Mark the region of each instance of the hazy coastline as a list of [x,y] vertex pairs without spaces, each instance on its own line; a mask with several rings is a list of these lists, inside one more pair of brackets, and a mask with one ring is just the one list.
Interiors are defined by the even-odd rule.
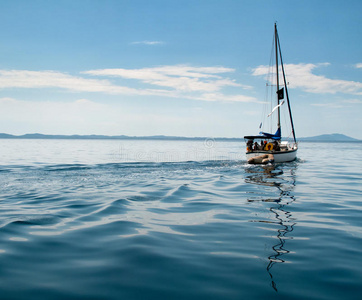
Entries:
[[[114,136],[102,135],[54,135],[35,133],[20,135],[15,135],[3,133],[0,133],[0,139],[88,139],[92,140],[96,139],[115,140],[158,140],[181,141],[199,141],[206,140],[225,141],[234,142],[244,141],[243,137],[228,138],[226,137],[194,137],[172,136],[159,135],[149,136],[136,136],[118,135]],[[298,139],[298,141],[305,142],[362,142],[362,141],[342,134],[325,134],[316,136],[308,137],[302,137]]]

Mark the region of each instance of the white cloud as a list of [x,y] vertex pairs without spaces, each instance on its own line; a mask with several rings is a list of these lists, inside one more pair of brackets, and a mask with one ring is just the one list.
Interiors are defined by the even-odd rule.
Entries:
[[343,101],[344,103],[355,104],[362,104],[362,100],[358,99],[348,99]]
[[260,102],[253,97],[246,96],[242,95],[226,95],[219,93],[203,93],[205,94],[201,94],[197,99],[197,100],[208,101],[215,101],[234,102]]
[[[325,63],[321,64],[290,64],[284,65],[285,69],[288,79],[291,88],[300,88],[307,92],[324,94],[325,93],[330,94],[334,94],[338,92],[355,95],[362,95],[362,83],[360,82],[326,78],[325,76],[313,74],[314,69],[323,66],[328,66],[330,63]],[[269,66],[260,66],[252,70],[253,71],[252,75],[256,76],[267,75],[269,71]]]
[[362,68],[362,63],[358,63],[354,66],[357,68]]
[[164,78],[160,76],[172,76],[200,78],[208,78],[213,77],[219,78],[214,74],[227,73],[234,72],[235,70],[230,68],[220,67],[194,67],[182,65],[176,65],[174,66],[163,66],[151,68],[133,69],[110,69],[92,70],[84,72],[83,73],[94,75],[107,76],[115,76],[127,78],[138,79],[145,79]]
[[138,94],[137,90],[131,88],[113,85],[107,80],[90,79],[74,76],[64,73],[53,71],[39,71],[17,70],[0,70],[0,88],[61,88],[79,92],[102,92],[118,94]]
[[173,89],[179,91],[187,92],[196,91],[206,91],[210,92],[219,90],[225,86],[235,86],[240,87],[241,85],[228,78],[224,78],[217,74],[234,72],[234,69],[222,67],[194,67],[179,65],[174,66],[165,66],[152,68],[132,69],[113,69],[91,70],[82,73],[99,76],[109,76],[140,80],[144,83]]
[[[165,66],[153,68],[133,69],[109,69],[93,70],[82,72],[82,74],[97,76],[108,76],[108,79],[94,79],[53,71],[4,70],[0,70],[0,88],[59,88],[69,90],[75,92],[96,92],[109,94],[165,96],[163,97],[190,99],[208,101],[238,101],[244,102],[257,101],[253,97],[241,95],[225,95],[220,91],[225,87],[240,87],[246,89],[250,89],[250,87],[241,85],[234,80],[223,76],[226,73],[234,72],[234,69],[222,67],[196,67],[177,65],[175,66]],[[118,78],[138,80],[137,88],[126,86],[126,82],[121,85],[117,85],[110,81],[117,77]],[[154,86],[154,89],[144,85],[145,84]]]
[[335,108],[342,108],[343,106],[343,105],[331,102],[332,103],[314,103],[310,105],[320,107]]
[[135,41],[137,42],[132,42],[131,44],[135,45],[139,44],[146,45],[160,45],[165,43],[161,41]]
[[310,105],[320,107],[334,108],[338,108],[338,109],[346,107],[350,107],[357,108],[357,107],[353,105],[357,105],[362,104],[362,100],[358,99],[344,99],[346,100],[342,100],[334,102],[318,103],[314,103]]

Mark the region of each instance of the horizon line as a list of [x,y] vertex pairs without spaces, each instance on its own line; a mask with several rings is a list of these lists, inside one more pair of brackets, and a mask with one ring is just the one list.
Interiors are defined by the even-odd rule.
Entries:
[[[22,134],[18,135],[5,133],[0,133],[0,138],[3,139],[9,138],[20,139],[138,139],[171,140],[206,140],[204,141],[213,140],[228,140],[239,141],[244,140],[244,137],[223,137],[201,136],[192,137],[182,136],[156,135],[141,136],[119,135],[88,134],[53,134],[31,133]],[[343,134],[338,133],[334,133],[330,134],[323,134],[315,136],[297,138],[301,141],[306,141],[312,139],[316,139],[325,137],[329,137],[332,139],[329,141],[339,141],[337,140],[333,140],[333,136],[341,136],[346,138],[351,141],[362,142],[362,140],[351,137]]]

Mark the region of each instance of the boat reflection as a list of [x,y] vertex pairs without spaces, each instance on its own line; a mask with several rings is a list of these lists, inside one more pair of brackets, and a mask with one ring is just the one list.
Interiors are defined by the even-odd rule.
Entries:
[[248,202],[268,202],[269,206],[268,209],[272,214],[272,218],[257,220],[252,220],[252,222],[259,222],[265,224],[276,225],[279,227],[276,233],[277,243],[271,247],[273,252],[268,258],[269,262],[266,269],[271,279],[271,285],[275,291],[278,291],[276,283],[272,273],[272,269],[276,264],[285,262],[285,258],[284,256],[290,252],[286,247],[286,241],[293,238],[289,235],[294,229],[295,223],[291,213],[287,208],[290,204],[294,202],[295,198],[292,192],[295,186],[295,175],[297,164],[295,163],[286,164],[261,166],[254,166],[246,169],[246,174],[245,182],[273,188],[271,190],[267,189],[263,189],[256,196],[248,198]]

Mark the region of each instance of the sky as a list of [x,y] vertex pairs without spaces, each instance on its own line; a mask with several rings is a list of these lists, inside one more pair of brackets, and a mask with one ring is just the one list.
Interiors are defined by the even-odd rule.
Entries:
[[28,133],[59,134],[93,134],[143,136],[160,135],[198,137],[240,137],[258,133],[262,108],[265,99],[266,73],[270,60],[274,27],[277,23],[287,78],[296,136],[301,137],[339,133],[362,140],[362,0],[314,0],[310,1],[270,0],[73,0],[0,0],[0,132],[18,135]]

